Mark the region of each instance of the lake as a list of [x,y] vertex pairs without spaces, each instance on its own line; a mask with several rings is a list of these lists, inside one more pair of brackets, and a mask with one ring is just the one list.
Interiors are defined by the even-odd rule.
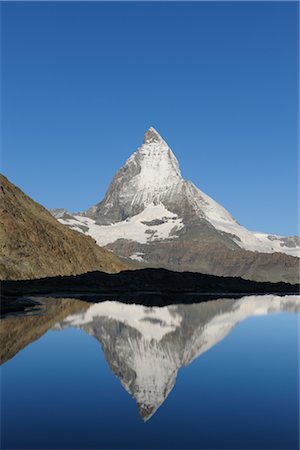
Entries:
[[165,307],[153,307],[109,301],[95,304],[71,299],[38,298],[40,305],[19,315],[5,317],[1,322],[1,448],[6,449],[291,449],[299,449],[299,336],[300,296],[292,295],[286,296],[264,295],[244,297],[240,299],[219,299],[191,305],[178,304]]

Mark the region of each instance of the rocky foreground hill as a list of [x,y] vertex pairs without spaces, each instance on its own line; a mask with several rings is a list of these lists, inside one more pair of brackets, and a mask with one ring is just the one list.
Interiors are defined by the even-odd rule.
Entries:
[[34,201],[13,184],[4,176],[0,174],[0,279],[7,280],[28,279],[62,275],[73,275],[95,270],[100,270],[106,272],[117,272],[129,266],[110,251],[99,247],[91,237],[83,235],[61,224],[42,206]]

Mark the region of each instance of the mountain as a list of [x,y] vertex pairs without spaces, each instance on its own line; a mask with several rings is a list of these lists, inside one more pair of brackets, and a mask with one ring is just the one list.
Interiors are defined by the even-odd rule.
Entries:
[[175,385],[177,374],[181,367],[188,365],[194,360],[224,339],[238,323],[252,316],[263,315],[281,311],[300,312],[300,296],[288,296],[280,297],[271,295],[244,297],[240,300],[228,299],[221,299],[198,304],[186,305],[172,305],[160,308],[156,307],[147,308],[140,305],[127,305],[116,302],[105,302],[93,305],[79,313],[72,314],[57,325],[55,329],[62,329],[71,326],[81,328],[99,341],[111,369],[120,380],[124,388],[136,400],[140,414],[144,421],[149,420],[166,399]]
[[60,222],[94,238],[98,244],[110,249],[120,256],[138,261],[145,266],[160,267],[181,271],[186,270],[225,276],[238,276],[259,281],[275,281],[297,282],[300,244],[300,237],[284,237],[252,232],[241,226],[225,209],[196,187],[193,183],[182,178],[178,162],[170,148],[154,128],[150,128],[145,134],[143,146],[133,153],[114,177],[103,200],[83,213],[73,215],[62,209],[54,213]]
[[0,174],[0,279],[26,279],[50,276],[78,274],[94,270],[100,270],[110,272],[115,272],[129,267],[110,251],[99,247],[91,237],[85,236],[62,225],[43,207],[35,202],[14,185],[4,176]]

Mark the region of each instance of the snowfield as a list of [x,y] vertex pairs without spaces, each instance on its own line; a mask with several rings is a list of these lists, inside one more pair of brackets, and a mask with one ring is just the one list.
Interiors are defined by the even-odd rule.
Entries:
[[[159,240],[176,238],[176,232],[184,226],[182,219],[173,213],[169,211],[161,204],[159,205],[150,205],[141,213],[129,219],[109,225],[99,225],[92,219],[82,216],[76,216],[72,219],[59,219],[60,222],[80,232],[85,232],[78,226],[83,225],[88,227],[88,231],[84,233],[93,237],[100,246],[104,246],[120,239],[126,239],[145,244],[145,243]],[[155,221],[160,221],[162,222],[154,225]],[[153,226],[151,223],[153,220]]]
[[[108,225],[99,225],[92,219],[80,215],[73,216],[73,219],[64,218],[57,218],[61,223],[70,227],[75,230],[90,236],[94,238],[98,245],[103,246],[116,242],[119,239],[125,239],[137,242],[143,244],[149,243],[154,241],[175,239],[179,236],[176,233],[184,227],[183,219],[166,209],[163,204],[147,206],[143,212],[126,220]],[[246,250],[264,253],[272,253],[279,252],[300,258],[300,250],[298,246],[290,247],[285,245],[286,238],[280,236],[251,232],[237,223],[234,219],[230,219],[224,215],[220,216],[216,215],[219,209],[215,208],[211,207],[206,212],[206,218],[215,228],[223,232],[231,234],[233,239],[238,246]],[[140,262],[144,261],[142,253],[135,253],[129,257]],[[151,221],[161,221],[162,223],[151,225]],[[79,227],[81,226],[88,227],[87,231]]]

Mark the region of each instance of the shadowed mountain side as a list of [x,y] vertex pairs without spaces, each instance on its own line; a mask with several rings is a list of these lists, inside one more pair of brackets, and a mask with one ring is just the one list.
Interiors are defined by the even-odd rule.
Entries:
[[108,272],[115,272],[130,267],[111,252],[98,246],[93,239],[68,228],[61,224],[43,207],[35,202],[18,188],[9,182],[7,178],[0,174],[0,182],[1,186],[0,197],[0,279],[29,279],[50,276],[78,274],[93,270],[100,270]]
[[295,283],[299,281],[299,258],[281,253],[269,253],[249,251],[239,248],[229,248],[222,242],[217,243],[212,233],[199,226],[196,239],[194,230],[187,228],[182,232],[177,233],[182,239],[165,242],[161,241],[144,244],[135,243],[125,239],[121,239],[105,247],[124,258],[131,252],[140,255],[147,255],[147,264],[141,260],[140,265],[144,267],[163,268],[176,271],[187,271],[211,274],[218,276],[233,276],[255,281],[262,281]]
[[56,323],[63,320],[71,314],[77,314],[87,309],[90,305],[87,303],[76,300],[59,298],[61,299],[51,299],[51,301],[40,299],[35,299],[38,300],[36,314],[19,317],[8,317],[1,321],[0,334],[0,365],[13,357],[17,353],[31,343],[38,339],[52,327]]
[[26,295],[57,295],[65,297],[80,298],[84,300],[96,302],[109,299],[122,301],[126,303],[138,303],[150,306],[162,306],[175,303],[194,303],[206,298],[235,295],[240,296],[247,294],[282,293],[299,293],[299,285],[292,285],[285,283],[261,283],[233,277],[219,277],[211,275],[187,272],[174,272],[163,269],[148,269],[125,271],[115,274],[109,274],[102,272],[90,272],[83,275],[46,278],[36,280],[8,281],[2,282],[4,305],[19,296]]

